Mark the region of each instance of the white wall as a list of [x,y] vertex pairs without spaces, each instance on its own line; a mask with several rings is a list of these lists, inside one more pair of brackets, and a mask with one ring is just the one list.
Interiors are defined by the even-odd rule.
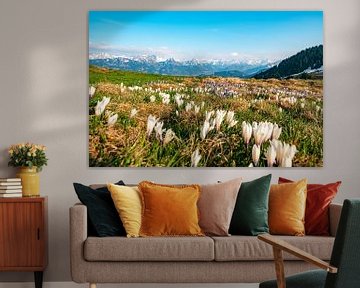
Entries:
[[[68,208],[77,201],[71,182],[96,183],[123,179],[130,184],[144,179],[173,183],[210,182],[229,179],[240,175],[250,179],[271,172],[276,182],[278,175],[293,178],[308,177],[310,182],[323,183],[340,179],[344,181],[336,201],[342,201],[345,197],[360,197],[360,176],[358,168],[360,161],[360,130],[358,126],[360,119],[360,2],[356,0],[334,0],[330,1],[314,0],[289,1],[285,0],[232,0],[183,1],[155,0],[151,1],[129,0],[56,0],[0,0],[0,177],[13,176],[16,171],[7,167],[6,147],[17,142],[31,141],[48,145],[49,166],[41,173],[41,194],[49,196],[49,265],[45,275],[45,281],[69,281]],[[195,169],[88,168],[87,149],[87,117],[88,113],[87,102],[88,85],[87,80],[87,11],[100,9],[105,10],[137,9],[158,10],[205,10],[324,10],[324,59],[325,63],[324,108],[324,168],[278,169],[217,168]],[[0,281],[32,281],[32,275],[28,273],[0,273]]]

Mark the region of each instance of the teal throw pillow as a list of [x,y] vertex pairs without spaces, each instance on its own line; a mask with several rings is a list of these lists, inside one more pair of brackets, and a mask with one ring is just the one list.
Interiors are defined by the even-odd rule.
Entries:
[[251,235],[255,236],[262,233],[269,233],[268,220],[268,203],[271,178],[271,174],[267,175],[249,182],[243,182],[240,187],[230,225],[229,233],[233,235]]

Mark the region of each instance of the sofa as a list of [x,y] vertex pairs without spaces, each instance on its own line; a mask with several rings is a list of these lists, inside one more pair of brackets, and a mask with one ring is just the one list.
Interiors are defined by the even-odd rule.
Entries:
[[[93,237],[88,235],[87,207],[81,204],[75,204],[70,210],[70,243],[71,273],[73,281],[80,283],[90,283],[91,288],[96,287],[96,283],[255,283],[274,278],[275,271],[271,246],[259,240],[254,236],[202,237],[155,237],[137,238],[115,237]],[[338,204],[331,204],[329,209],[330,225],[330,236],[278,236],[282,239],[326,261],[330,258],[342,206]],[[290,255],[284,253],[286,275],[312,269],[311,265],[297,259]]]

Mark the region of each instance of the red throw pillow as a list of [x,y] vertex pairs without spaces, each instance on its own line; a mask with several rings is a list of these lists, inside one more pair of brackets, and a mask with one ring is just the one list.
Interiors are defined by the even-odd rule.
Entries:
[[[329,207],[331,202],[337,194],[338,188],[342,181],[338,181],[338,182],[326,184],[307,184],[307,195],[305,217],[305,234],[308,235],[329,236]],[[286,183],[293,182],[293,181],[285,178],[279,177],[278,184]]]

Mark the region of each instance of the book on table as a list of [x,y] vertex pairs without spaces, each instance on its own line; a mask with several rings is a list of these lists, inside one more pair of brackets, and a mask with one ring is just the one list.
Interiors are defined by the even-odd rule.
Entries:
[[18,197],[22,197],[22,193],[0,193],[0,198],[7,198]]
[[5,186],[17,186],[21,185],[21,182],[0,182],[0,187]]
[[8,190],[15,190],[22,189],[22,186],[20,185],[16,185],[18,186],[0,186],[0,193],[4,193],[1,191]]
[[21,178],[0,178],[0,183],[4,183],[5,181],[5,183],[12,182],[21,182]]
[[0,194],[11,194],[22,193],[22,189],[21,188],[19,189],[10,189],[0,190]]

